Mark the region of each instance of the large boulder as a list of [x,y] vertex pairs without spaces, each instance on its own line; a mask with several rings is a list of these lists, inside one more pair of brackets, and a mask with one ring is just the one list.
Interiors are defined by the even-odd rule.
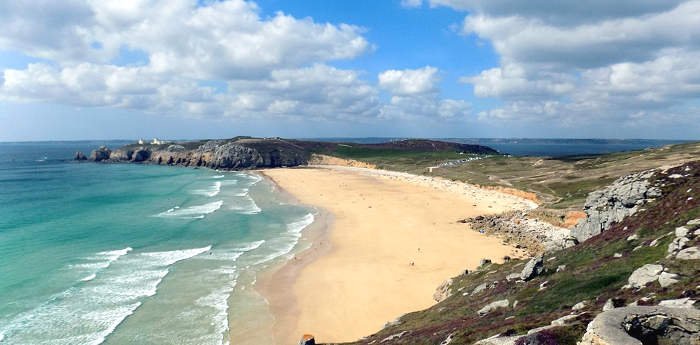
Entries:
[[544,259],[542,255],[532,258],[524,267],[520,274],[520,280],[526,281],[531,279],[541,274],[544,270]]
[[663,266],[656,264],[646,264],[633,272],[628,279],[628,286],[632,288],[644,288],[647,284],[658,280],[660,276],[663,271]]
[[637,345],[665,343],[683,345],[694,345],[700,343],[700,310],[692,308],[673,308],[657,306],[633,306],[629,307],[619,308],[606,311],[597,315],[593,321],[589,323],[586,332],[578,345]]
[[105,146],[101,146],[97,149],[92,151],[90,156],[90,160],[93,161],[98,162],[108,160],[110,159],[111,151],[110,149]]
[[692,247],[690,247],[679,251],[677,255],[676,254],[676,259],[681,260],[700,260],[700,247],[696,246]]

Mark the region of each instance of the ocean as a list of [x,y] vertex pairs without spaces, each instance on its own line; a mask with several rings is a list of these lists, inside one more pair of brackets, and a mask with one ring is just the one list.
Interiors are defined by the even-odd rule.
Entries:
[[238,324],[253,331],[270,318],[263,299],[251,288],[261,271],[284,260],[297,249],[301,231],[315,220],[313,210],[286,201],[270,182],[253,173],[215,171],[203,169],[140,165],[79,163],[70,160],[75,151],[88,152],[102,143],[116,148],[121,142],[55,142],[51,143],[0,143],[0,344],[228,344],[230,324]]

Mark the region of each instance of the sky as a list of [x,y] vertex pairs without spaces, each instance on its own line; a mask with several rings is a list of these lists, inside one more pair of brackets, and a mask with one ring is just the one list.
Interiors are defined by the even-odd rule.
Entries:
[[225,138],[240,135],[298,137],[494,137],[700,139],[700,1],[666,0],[331,0],[151,0],[0,1],[0,141],[158,138],[173,139]]

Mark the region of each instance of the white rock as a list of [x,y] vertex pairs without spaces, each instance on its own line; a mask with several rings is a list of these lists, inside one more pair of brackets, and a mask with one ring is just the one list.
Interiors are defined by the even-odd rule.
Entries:
[[503,336],[503,337],[499,334],[495,335],[486,339],[483,339],[473,344],[477,345],[514,345],[515,343],[521,336]]
[[620,253],[614,253],[613,257],[616,258],[621,258],[622,256],[622,254]]
[[675,233],[676,237],[684,237],[688,235],[689,229],[688,229],[685,227],[678,227],[675,229]]
[[663,266],[655,264],[646,264],[633,272],[628,279],[629,286],[633,288],[642,288],[647,284],[651,282],[656,281],[663,270]]
[[664,288],[676,283],[679,282],[677,274],[665,272],[663,272],[659,275],[658,280],[662,288],[663,287]]
[[487,283],[483,283],[479,285],[472,291],[472,295],[474,295],[484,290],[485,290],[488,285]]
[[700,259],[700,248],[698,247],[691,247],[682,250],[677,253],[676,257],[677,259],[682,260],[696,260]]
[[686,247],[688,242],[691,241],[686,237],[678,237],[673,240],[669,245],[667,250],[668,256],[669,257],[673,256],[677,252]]
[[659,305],[662,306],[678,308],[693,308],[693,306],[696,301],[686,297],[686,298],[677,299],[671,300],[665,300],[660,302]]
[[479,316],[483,316],[488,314],[498,309],[503,308],[507,308],[510,304],[509,300],[508,299],[504,299],[504,300],[495,301],[488,304],[482,308],[477,312]]
[[520,278],[520,273],[511,273],[506,276],[506,280],[509,281],[519,280]]
[[584,301],[582,301],[576,304],[572,307],[572,310],[577,311],[582,309],[586,307],[587,305],[588,304]]
[[607,311],[615,308],[614,301],[613,303],[612,299],[608,299],[604,305],[603,307],[603,311]]
[[633,241],[638,239],[640,237],[636,234],[633,234],[627,237],[627,241]]
[[694,219],[687,222],[687,225],[700,225],[700,218],[696,218],[698,219]]
[[553,326],[563,326],[567,324],[571,321],[575,320],[581,315],[575,314],[570,314],[572,315],[567,315],[552,321],[551,324]]

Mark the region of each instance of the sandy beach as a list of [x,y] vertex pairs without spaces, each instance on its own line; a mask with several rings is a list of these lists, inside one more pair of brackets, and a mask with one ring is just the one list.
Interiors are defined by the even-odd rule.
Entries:
[[321,166],[310,168],[264,170],[264,174],[304,204],[316,207],[320,211],[323,228],[312,234],[313,245],[279,270],[262,279],[259,289],[268,300],[276,320],[274,328],[279,345],[296,343],[303,333],[312,333],[319,342],[335,342],[352,341],[380,330],[385,324],[405,313],[426,308],[435,303],[432,297],[436,287],[446,279],[477,266],[481,258],[490,258],[498,263],[504,255],[519,256],[514,248],[502,244],[500,240],[471,231],[456,220],[478,215],[532,207],[532,202],[513,196],[457,182],[372,169]]

